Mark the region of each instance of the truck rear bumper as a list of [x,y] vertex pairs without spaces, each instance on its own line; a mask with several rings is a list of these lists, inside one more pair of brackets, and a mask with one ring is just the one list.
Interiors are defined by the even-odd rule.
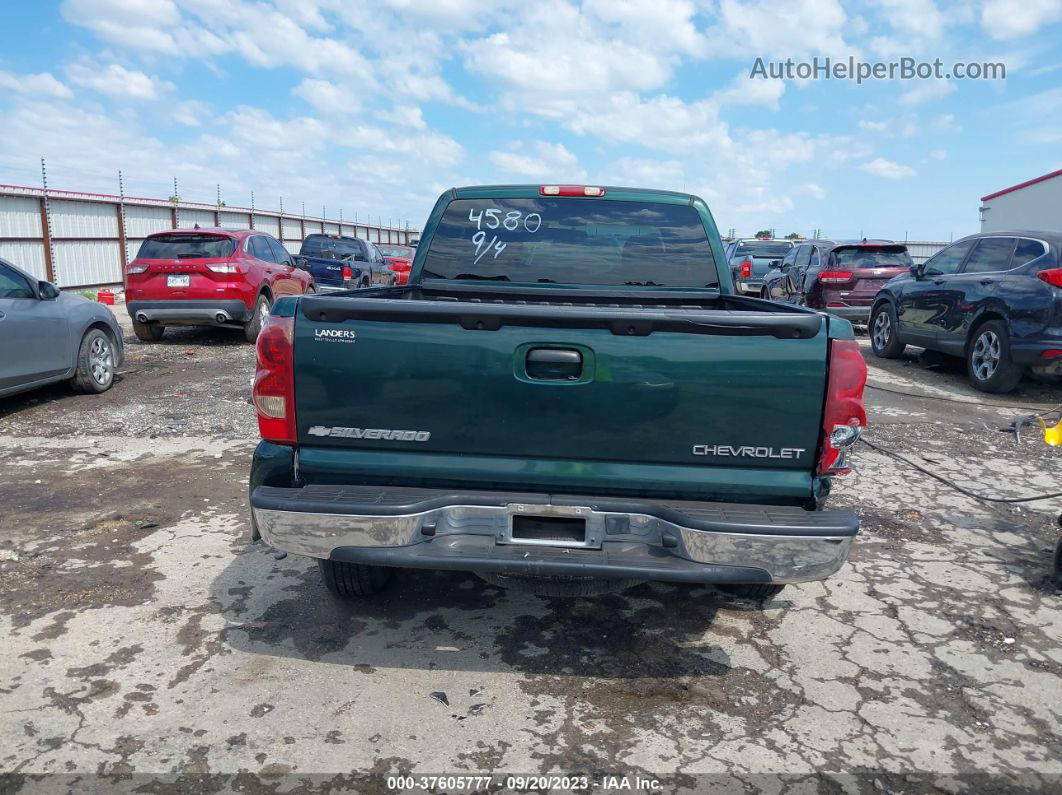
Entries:
[[859,522],[852,511],[809,512],[798,508],[702,502],[654,502],[606,497],[487,492],[459,492],[367,486],[309,486],[295,489],[258,486],[250,497],[256,526],[269,544],[288,553],[352,562],[399,567],[499,572],[546,576],[575,575],[702,583],[791,583],[824,579],[837,571],[847,559]]

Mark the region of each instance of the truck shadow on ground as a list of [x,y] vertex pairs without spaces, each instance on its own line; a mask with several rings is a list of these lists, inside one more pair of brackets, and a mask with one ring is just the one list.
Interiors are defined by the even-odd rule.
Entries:
[[[360,600],[338,600],[325,590],[314,562],[291,557],[279,562],[257,544],[238,555],[213,586],[213,597],[227,621],[223,642],[241,652],[347,665],[369,674],[380,668],[468,671],[518,671],[527,675],[586,676],[623,679],[715,676],[730,671],[730,660],[718,643],[720,634],[736,634],[735,621],[774,622],[783,601],[760,606],[727,602],[713,588],[646,583],[621,593],[575,598],[542,597],[495,587],[470,573],[403,570],[380,595]],[[730,613],[726,628],[715,625],[721,607]],[[264,558],[274,564],[263,577]]]

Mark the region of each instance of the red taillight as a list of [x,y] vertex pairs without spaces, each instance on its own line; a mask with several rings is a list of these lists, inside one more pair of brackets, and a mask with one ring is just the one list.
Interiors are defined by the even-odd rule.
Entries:
[[853,271],[829,270],[825,270],[819,273],[818,280],[822,283],[844,283],[852,281],[855,275]]
[[348,266],[344,266],[342,270],[342,280],[353,280],[353,273],[352,269]]
[[750,279],[752,274],[752,264],[750,260],[746,259],[746,260],[742,262],[740,268],[741,279]]
[[1041,271],[1038,273],[1038,277],[1045,282],[1053,286],[1062,288],[1062,268],[1056,268]]
[[858,437],[856,429],[866,426],[866,414],[863,401],[863,393],[867,377],[867,368],[856,340],[831,340],[830,353],[823,427],[823,435],[819,469],[819,475],[836,475],[845,474],[851,470],[843,466],[840,461],[842,450],[855,442]]
[[296,427],[294,411],[293,338],[294,328],[294,317],[277,317],[271,315],[263,326],[257,340],[257,367],[252,394],[257,413],[260,435],[264,440],[280,444],[296,445]]
[[572,185],[545,185],[540,187],[540,195],[548,196],[583,197],[599,197],[605,195],[605,187]]
[[1055,358],[1062,357],[1062,349],[1048,349],[1041,352],[1041,358]]

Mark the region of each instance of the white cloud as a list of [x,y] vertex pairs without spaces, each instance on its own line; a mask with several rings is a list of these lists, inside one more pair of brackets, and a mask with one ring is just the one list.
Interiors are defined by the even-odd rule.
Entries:
[[893,28],[911,37],[922,39],[938,39],[945,29],[945,18],[932,0],[875,0],[875,4],[879,7],[881,13]]
[[200,127],[203,123],[211,118],[211,108],[208,103],[197,100],[178,101],[173,107],[171,118],[178,123],[190,127]]
[[897,180],[911,177],[915,175],[916,171],[911,167],[894,162],[881,157],[878,157],[859,166],[859,169],[875,176],[891,180]]
[[[503,105],[510,110],[528,111],[553,116],[573,112],[590,100],[599,101],[610,93],[651,91],[664,85],[670,78],[683,50],[696,49],[695,35],[683,24],[666,36],[647,35],[645,27],[656,30],[659,23],[651,18],[651,8],[643,3],[618,9],[604,3],[592,3],[585,12],[562,0],[544,0],[515,10],[505,29],[460,44],[466,68],[502,90]],[[654,5],[673,22],[683,18],[689,10],[687,3],[664,0]],[[641,20],[641,31],[635,21]]]
[[630,41],[649,40],[655,48],[666,51],[679,52],[694,56],[703,56],[707,51],[706,37],[698,30],[693,19],[697,11],[696,5],[688,0],[626,0],[620,3],[613,0],[585,0],[583,9],[606,25],[613,25]]
[[940,149],[934,149],[929,152],[929,156],[933,159],[942,161],[948,159],[948,154],[946,150]]
[[48,72],[33,74],[16,74],[0,70],[0,88],[29,95],[62,98],[69,98],[73,96],[69,88]]
[[848,21],[843,8],[837,0],[795,0],[781,4],[773,0],[756,0],[749,2],[738,0],[720,0],[716,24],[711,37],[711,48],[735,57],[763,54],[765,58],[776,55],[781,60],[817,53],[837,56],[855,54],[855,50],[845,40],[842,33]]
[[861,120],[858,123],[859,128],[866,131],[876,133],[884,133],[888,131],[889,126],[886,122]]
[[89,61],[79,61],[68,66],[67,75],[72,83],[118,99],[146,100],[154,100],[175,89],[173,84],[136,70],[132,70],[113,63],[104,67]]
[[779,109],[779,101],[784,93],[786,85],[785,80],[764,79],[758,78],[750,79],[748,73],[743,71],[735,77],[729,88],[716,93],[713,97],[720,105],[761,105],[775,110]]
[[813,182],[809,182],[802,186],[802,192],[815,199],[821,199],[825,198],[826,194],[825,190],[819,185]]
[[341,115],[359,110],[362,105],[361,95],[351,84],[340,85],[327,80],[312,78],[305,78],[293,89],[292,93],[306,101],[316,109],[322,112]]
[[586,173],[579,165],[577,157],[562,145],[539,141],[530,142],[516,141],[505,150],[496,150],[489,153],[489,161],[504,174],[517,176],[541,181],[558,182],[562,184],[579,183],[585,179]]
[[929,122],[928,127],[931,131],[944,134],[955,134],[962,131],[962,127],[956,120],[955,116],[949,112],[935,117]]
[[1034,33],[1046,25],[1062,20],[1062,0],[987,0],[982,4],[981,17],[982,29],[993,38],[1002,40],[1016,38]]
[[423,117],[422,111],[420,107],[413,105],[399,105],[388,111],[381,111],[376,114],[377,118],[399,125],[423,130],[428,128],[427,123]]
[[906,105],[916,105],[938,100],[957,90],[954,82],[941,79],[919,81],[918,85],[902,93],[899,98],[900,103]]

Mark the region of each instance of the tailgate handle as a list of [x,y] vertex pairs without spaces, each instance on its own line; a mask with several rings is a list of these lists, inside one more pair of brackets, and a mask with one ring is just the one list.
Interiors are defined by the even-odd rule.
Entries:
[[582,373],[583,359],[581,352],[572,349],[534,348],[527,353],[526,368],[527,374],[530,378],[544,380],[577,380]]

